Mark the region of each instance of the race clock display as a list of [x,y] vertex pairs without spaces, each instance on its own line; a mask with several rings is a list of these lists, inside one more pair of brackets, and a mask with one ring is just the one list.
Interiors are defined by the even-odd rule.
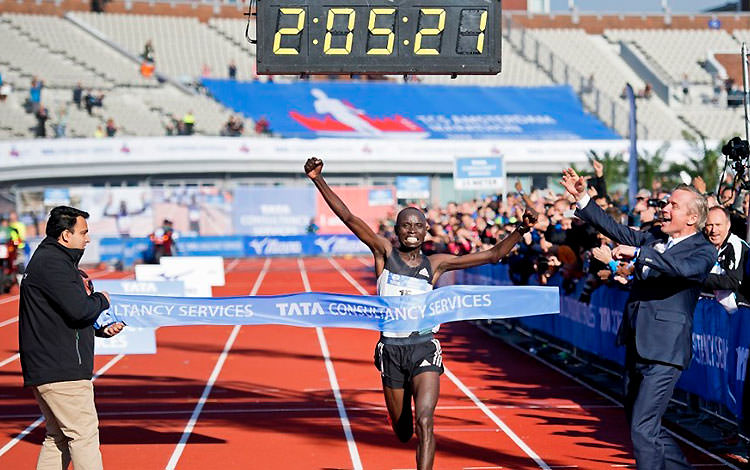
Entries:
[[348,0],[257,0],[257,73],[262,74],[498,74],[501,68],[501,0]]

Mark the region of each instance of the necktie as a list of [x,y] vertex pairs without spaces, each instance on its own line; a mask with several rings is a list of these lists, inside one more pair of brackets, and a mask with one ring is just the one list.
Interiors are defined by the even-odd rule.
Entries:
[[665,251],[666,250],[667,250],[673,246],[674,244],[674,240],[671,238],[670,238],[667,243]]

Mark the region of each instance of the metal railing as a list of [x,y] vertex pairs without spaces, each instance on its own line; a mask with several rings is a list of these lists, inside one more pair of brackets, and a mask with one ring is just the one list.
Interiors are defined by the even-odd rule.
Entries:
[[[565,61],[547,46],[529,34],[524,27],[514,22],[509,14],[503,16],[503,36],[513,47],[517,49],[522,57],[535,64],[545,72],[554,82],[571,86],[581,101],[583,107],[620,135],[625,137],[629,136],[629,110],[622,102],[614,99],[600,89],[589,82],[589,78]],[[638,136],[643,139],[649,139],[648,128],[639,122],[637,129]]]

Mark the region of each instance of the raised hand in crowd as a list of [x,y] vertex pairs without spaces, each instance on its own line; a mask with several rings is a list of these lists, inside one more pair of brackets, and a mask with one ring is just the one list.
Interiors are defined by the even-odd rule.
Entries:
[[597,247],[592,248],[592,254],[596,259],[605,264],[607,264],[614,259],[612,251],[608,245],[604,245]]
[[700,193],[705,194],[707,189],[706,183],[705,182],[701,176],[697,176],[693,178],[692,182],[692,186],[696,188]]
[[516,190],[521,197],[526,206],[532,206],[533,202],[530,198],[523,190],[523,188],[521,183],[518,179],[514,185],[514,186]]
[[561,184],[572,197],[577,201],[578,201],[585,196],[587,189],[587,185],[585,179],[577,174],[572,168],[563,169]]
[[599,178],[603,177],[604,172],[604,168],[602,163],[596,159],[592,159],[591,163],[594,170],[596,176]]

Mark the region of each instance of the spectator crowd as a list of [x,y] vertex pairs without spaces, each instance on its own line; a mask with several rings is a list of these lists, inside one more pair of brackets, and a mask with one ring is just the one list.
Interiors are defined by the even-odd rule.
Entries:
[[[525,205],[534,208],[539,214],[537,223],[503,262],[507,263],[512,282],[519,285],[558,285],[565,294],[587,303],[595,289],[603,285],[627,289],[633,279],[633,260],[617,259],[613,254],[616,244],[574,215],[576,204],[563,194],[547,190],[534,190],[525,195],[520,183],[516,183],[516,192],[508,194],[505,200],[499,195],[462,203],[449,202],[445,207],[422,207],[430,227],[424,246],[425,253],[447,253],[461,255],[489,248],[515,229],[515,224],[521,219]],[[704,285],[703,296],[715,298],[731,313],[750,299],[750,282],[743,282],[748,249],[745,239],[749,194],[742,197],[743,210],[735,210],[735,192],[729,185],[722,187],[719,197],[707,195],[709,210],[703,233],[718,251],[718,261]],[[634,207],[628,208],[619,192],[609,195],[601,162],[593,161],[594,173],[589,180],[589,192],[594,202],[616,221],[653,234],[666,242],[667,236],[661,232],[661,211],[669,197],[668,191],[642,189],[636,194]],[[392,219],[380,223],[379,233],[396,243]],[[693,180],[693,187],[706,194],[705,182],[698,177]]]

